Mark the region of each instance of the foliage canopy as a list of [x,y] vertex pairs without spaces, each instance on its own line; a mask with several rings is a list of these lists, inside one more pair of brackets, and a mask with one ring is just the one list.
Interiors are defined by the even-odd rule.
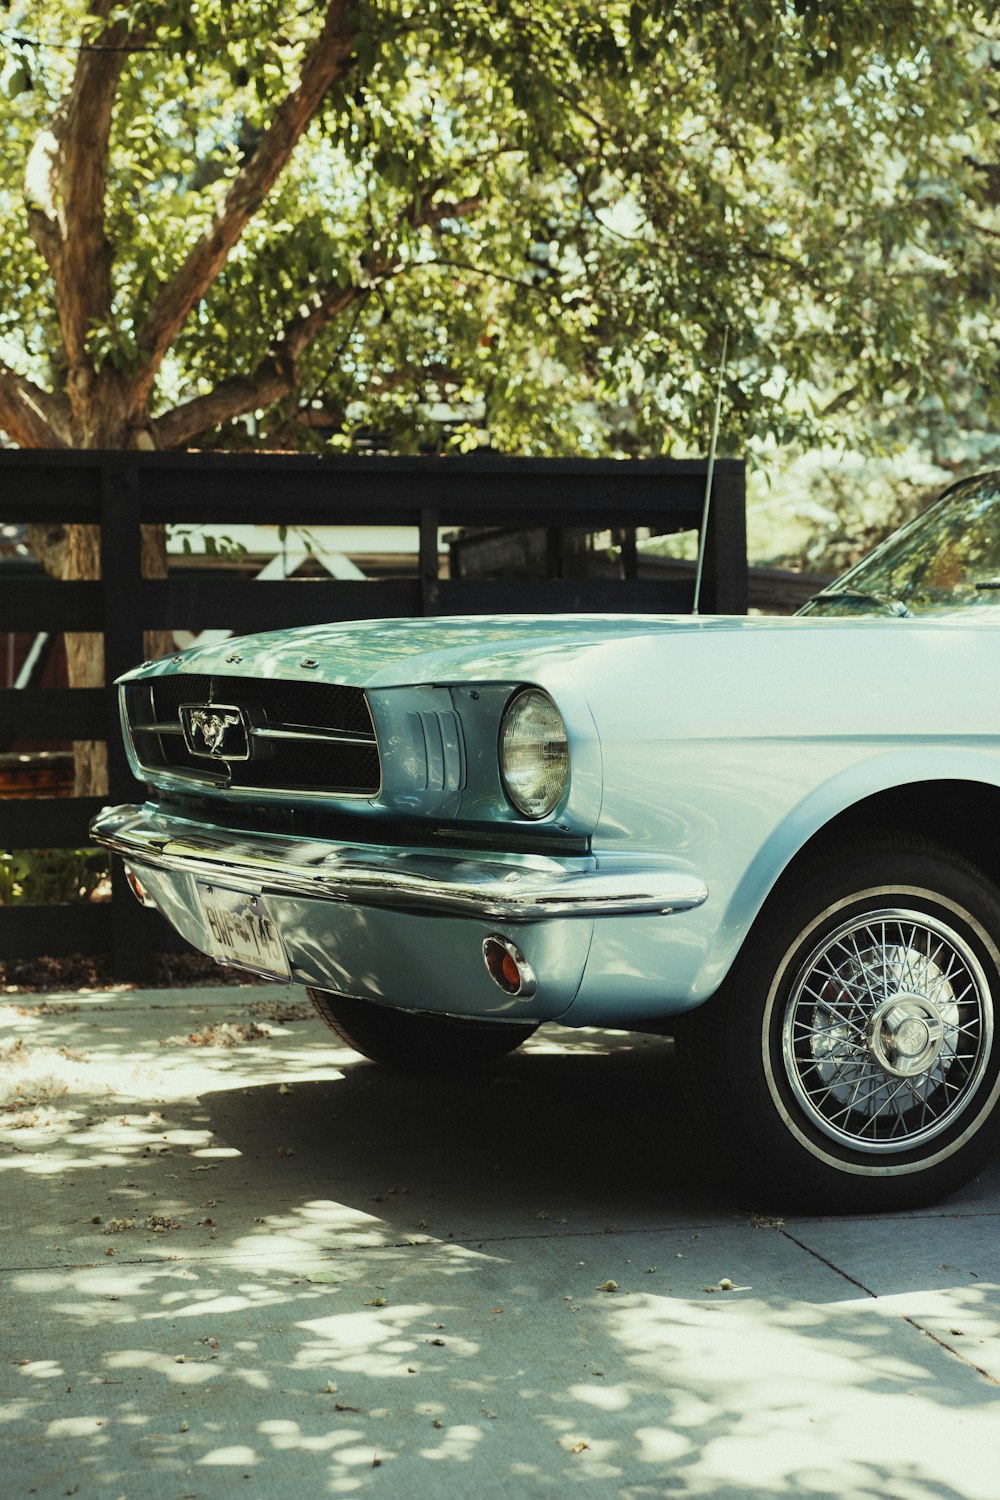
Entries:
[[730,443],[811,432],[823,410],[848,411],[896,395],[947,394],[961,347],[962,376],[995,387],[998,26],[985,7],[958,0],[558,0],[145,0],[8,0],[0,9],[4,92],[0,165],[0,427],[20,445],[375,444],[399,451],[490,443],[519,453],[654,452],[704,444],[723,329],[731,328],[725,409]]

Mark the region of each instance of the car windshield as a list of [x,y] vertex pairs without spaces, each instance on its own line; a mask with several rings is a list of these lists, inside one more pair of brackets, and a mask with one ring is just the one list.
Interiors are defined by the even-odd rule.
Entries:
[[955,486],[915,519],[888,538],[868,556],[798,611],[804,615],[928,614],[1000,605],[1000,471]]

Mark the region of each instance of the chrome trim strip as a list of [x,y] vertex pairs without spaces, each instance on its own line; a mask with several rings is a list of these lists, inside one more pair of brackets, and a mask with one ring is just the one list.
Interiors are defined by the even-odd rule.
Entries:
[[192,770],[148,765],[135,757],[135,773],[138,779],[166,792],[176,792],[189,795],[203,787],[216,792],[222,787],[233,802],[256,802],[264,795],[277,806],[322,800],[326,804],[373,802],[380,796],[381,786],[374,790],[349,791],[333,788],[265,788],[250,783],[233,787],[228,776],[224,774],[214,778]]
[[447,854],[398,847],[343,844],[277,835],[236,833],[161,814],[149,806],[105,807],[91,825],[91,837],[136,865],[181,872],[253,889],[317,899],[510,921],[525,921],[560,916],[588,917],[686,911],[701,905],[709,893],[703,881],[687,872],[651,865],[605,869],[595,860],[560,860],[538,855]]
[[251,726],[250,737],[268,740],[289,740],[301,742],[327,742],[345,745],[362,745],[373,747],[377,744],[375,734],[366,735],[347,731],[323,730],[312,730],[305,727],[299,728],[261,727]]
[[[306,727],[298,728],[260,727],[251,725],[249,731],[251,737],[270,740],[289,740],[301,742],[319,741],[347,745],[362,745],[374,747],[377,743],[376,735],[344,731],[311,729]],[[135,723],[131,726],[134,732],[164,735],[182,735],[184,731],[180,720],[169,722]]]

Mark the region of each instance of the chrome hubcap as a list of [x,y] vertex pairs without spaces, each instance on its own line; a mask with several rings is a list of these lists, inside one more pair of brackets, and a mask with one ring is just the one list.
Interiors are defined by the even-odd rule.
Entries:
[[993,1002],[986,976],[969,942],[951,927],[922,913],[889,908],[847,920],[824,938],[799,969],[784,1013],[781,1043],[785,1077],[807,1117],[826,1137],[867,1153],[887,1153],[918,1145],[941,1135],[969,1105],[983,1078],[992,1045]]
[[901,995],[883,1002],[874,1013],[868,1027],[867,1044],[874,1058],[885,1071],[896,1076],[910,1077],[925,1071],[938,1057],[943,1047],[946,1034],[945,1024],[937,1008],[924,997],[917,995]]

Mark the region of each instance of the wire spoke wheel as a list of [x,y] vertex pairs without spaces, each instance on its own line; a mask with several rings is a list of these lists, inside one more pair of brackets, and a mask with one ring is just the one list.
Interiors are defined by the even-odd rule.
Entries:
[[824,848],[773,891],[722,986],[711,1000],[681,1019],[675,1033],[681,1077],[695,1113],[715,1139],[741,1193],[754,1192],[756,1203],[821,1212],[869,1212],[934,1203],[971,1180],[1000,1143],[1000,1059],[995,1014],[1000,992],[1000,891],[987,874],[959,853],[909,831],[858,832]]
[[857,1150],[878,1155],[928,1143],[949,1129],[971,1102],[982,1080],[993,1037],[993,1000],[985,974],[969,944],[949,926],[921,912],[892,908],[845,920],[809,954],[792,986],[785,1009],[780,1046],[786,1077],[807,1118],[827,1137]]

